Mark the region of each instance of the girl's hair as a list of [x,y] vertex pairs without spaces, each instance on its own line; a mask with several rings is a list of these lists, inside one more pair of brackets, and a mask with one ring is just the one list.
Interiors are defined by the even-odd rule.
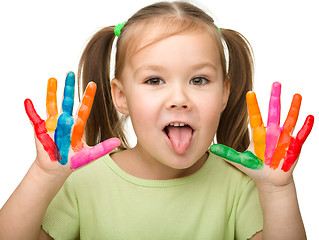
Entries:
[[[221,116],[216,136],[218,143],[226,145],[240,151],[246,150],[250,142],[249,137],[247,108],[245,94],[252,89],[253,73],[253,61],[251,48],[247,40],[239,33],[233,30],[217,28],[212,18],[202,10],[195,6],[186,2],[179,1],[175,2],[161,2],[150,5],[140,10],[127,20],[117,40],[115,66],[115,78],[120,79],[127,57],[139,51],[137,44],[145,31],[149,30],[152,25],[161,26],[164,32],[147,45],[147,46],[173,35],[187,32],[202,31],[210,31],[216,41],[219,51],[224,79],[226,82],[229,78],[230,86],[230,90],[229,99],[226,107]],[[86,47],[80,61],[78,74],[79,82],[82,80],[83,90],[90,81],[94,81],[98,86],[93,106],[86,125],[86,140],[89,145],[94,145],[111,137],[118,137],[121,141],[120,149],[124,149],[129,147],[124,132],[124,125],[125,117],[119,115],[113,104],[111,95],[110,74],[110,67],[111,51],[115,35],[113,26],[102,29],[95,34],[89,42]],[[228,60],[225,56],[223,42],[227,45],[228,55]]]

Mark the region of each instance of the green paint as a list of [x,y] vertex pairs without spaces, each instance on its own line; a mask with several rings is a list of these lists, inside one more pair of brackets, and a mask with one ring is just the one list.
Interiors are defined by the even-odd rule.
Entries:
[[238,152],[231,148],[224,145],[219,144],[215,144],[210,147],[210,151],[218,156],[219,156],[228,160],[242,165],[248,168],[253,169],[261,169],[263,166],[263,161],[254,155],[252,152],[248,151],[242,152],[243,153]]

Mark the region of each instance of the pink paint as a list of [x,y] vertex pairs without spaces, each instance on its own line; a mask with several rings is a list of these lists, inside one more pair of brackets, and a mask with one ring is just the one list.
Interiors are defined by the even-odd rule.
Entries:
[[281,106],[280,102],[281,88],[281,84],[278,82],[274,82],[272,86],[271,96],[270,99],[269,103],[268,120],[267,125],[266,138],[265,143],[266,141],[265,156],[265,163],[266,165],[270,165],[272,157],[275,151],[279,137],[282,131],[282,129],[280,126],[280,118]]
[[93,147],[84,147],[81,151],[77,152],[73,157],[72,155],[70,162],[71,164],[70,169],[76,169],[81,167],[105,155],[120,145],[120,140],[116,138],[111,138]]

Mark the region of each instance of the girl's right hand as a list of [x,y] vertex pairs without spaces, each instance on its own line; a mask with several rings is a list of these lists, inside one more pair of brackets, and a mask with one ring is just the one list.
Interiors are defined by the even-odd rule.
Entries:
[[51,174],[64,175],[71,175],[72,171],[85,165],[108,153],[120,145],[120,141],[116,138],[111,138],[93,147],[89,147],[82,139],[84,132],[86,122],[92,106],[96,90],[96,84],[92,82],[88,84],[86,89],[76,116],[75,121],[72,115],[74,100],[74,93],[75,77],[73,72],[69,72],[66,78],[64,92],[64,96],[62,104],[62,113],[59,117],[57,106],[56,94],[57,86],[57,80],[51,77],[48,81],[46,105],[47,107],[48,119],[45,121],[38,115],[30,99],[26,99],[24,103],[26,112],[34,127],[36,138],[36,147],[37,151],[36,164],[44,171]]

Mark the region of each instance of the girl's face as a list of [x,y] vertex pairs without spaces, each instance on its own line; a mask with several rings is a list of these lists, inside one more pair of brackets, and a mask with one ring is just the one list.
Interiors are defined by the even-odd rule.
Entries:
[[218,49],[214,40],[209,32],[186,33],[169,37],[142,48],[152,41],[153,37],[161,33],[162,29],[155,28],[145,33],[138,45],[140,50],[126,61],[121,80],[114,79],[112,83],[112,92],[115,105],[120,112],[130,116],[137,138],[137,145],[132,149],[138,158],[161,166],[161,167],[179,170],[188,170],[194,166],[196,162],[203,158],[212,142],[218,126],[220,115],[227,104],[229,88],[227,80],[224,84]]

